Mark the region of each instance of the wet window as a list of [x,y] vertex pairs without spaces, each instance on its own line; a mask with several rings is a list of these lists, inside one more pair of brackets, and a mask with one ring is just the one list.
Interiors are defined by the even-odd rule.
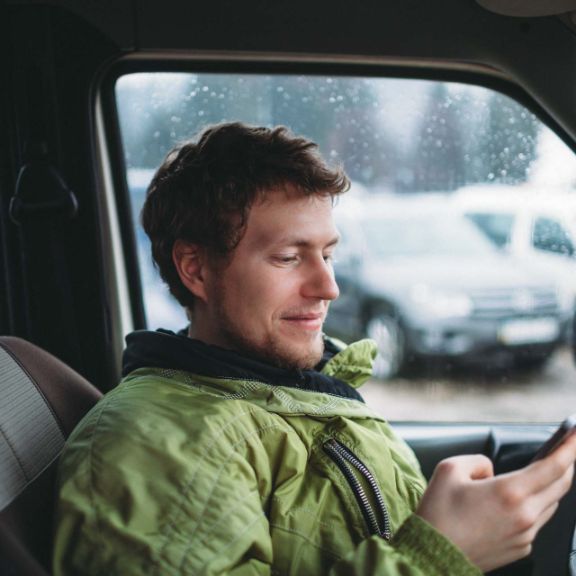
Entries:
[[574,246],[569,234],[559,222],[549,218],[539,217],[535,219],[533,235],[533,244],[536,249],[561,255],[570,256],[574,256]]
[[[153,172],[176,143],[192,137],[209,124],[232,120],[267,126],[282,125],[317,142],[323,155],[332,163],[344,166],[353,186],[335,207],[335,219],[343,235],[340,258],[336,253],[335,272],[341,296],[333,303],[324,329],[346,343],[369,336],[379,345],[373,378],[360,391],[391,420],[544,421],[563,419],[568,403],[576,401],[576,381],[570,344],[576,298],[576,265],[571,258],[558,259],[557,254],[573,255],[576,229],[576,163],[573,152],[530,111],[502,93],[469,84],[412,79],[256,74],[177,73],[133,73],[118,79],[116,94],[125,164],[133,212],[138,215]],[[149,242],[135,219],[139,261],[148,327],[180,329],[189,321],[161,281],[151,259]]]
[[501,248],[507,246],[510,242],[515,218],[513,214],[469,213],[468,218],[478,226],[495,245]]

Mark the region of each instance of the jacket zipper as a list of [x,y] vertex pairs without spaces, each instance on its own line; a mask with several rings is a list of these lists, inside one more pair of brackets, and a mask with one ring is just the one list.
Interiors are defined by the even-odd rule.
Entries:
[[[377,535],[388,541],[392,536],[389,515],[383,496],[373,475],[360,459],[347,447],[335,439],[329,439],[323,446],[325,451],[335,463],[343,474],[353,492],[367,525],[371,535]],[[354,470],[362,476],[370,487],[376,503],[376,510],[370,501],[363,486]],[[378,518],[381,517],[381,523]]]

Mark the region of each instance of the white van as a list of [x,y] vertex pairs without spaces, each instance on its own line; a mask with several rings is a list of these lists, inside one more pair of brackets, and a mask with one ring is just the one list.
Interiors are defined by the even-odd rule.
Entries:
[[558,294],[567,314],[573,314],[576,302],[576,190],[538,188],[525,185],[517,186],[485,185],[462,188],[452,195],[455,205],[471,220],[499,247],[540,267],[542,274],[554,279],[558,290]]

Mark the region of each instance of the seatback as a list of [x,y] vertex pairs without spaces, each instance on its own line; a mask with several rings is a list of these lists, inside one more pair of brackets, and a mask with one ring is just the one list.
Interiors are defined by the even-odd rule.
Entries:
[[66,439],[79,421],[98,400],[102,394],[80,375],[50,354],[23,339],[0,336],[0,573],[4,576],[44,576],[50,573],[50,568],[55,495],[56,461]]

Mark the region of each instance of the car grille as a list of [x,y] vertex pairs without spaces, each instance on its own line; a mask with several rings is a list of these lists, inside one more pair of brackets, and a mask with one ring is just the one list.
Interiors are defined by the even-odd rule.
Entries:
[[470,294],[473,302],[473,316],[479,318],[498,318],[502,317],[554,315],[558,314],[558,303],[555,290],[546,288],[523,288],[511,290],[478,290]]

